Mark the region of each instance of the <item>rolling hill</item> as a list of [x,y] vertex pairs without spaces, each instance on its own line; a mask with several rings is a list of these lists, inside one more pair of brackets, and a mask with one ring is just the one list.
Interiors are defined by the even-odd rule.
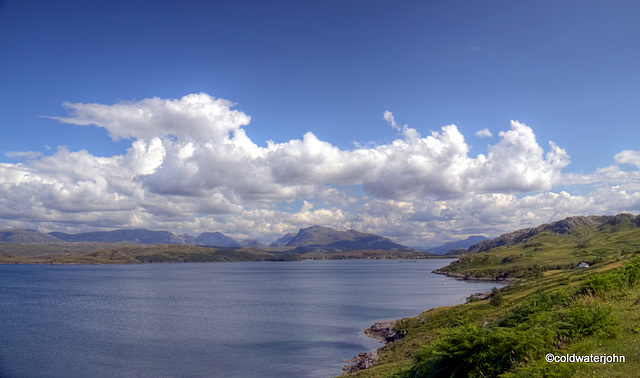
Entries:
[[48,234],[41,233],[37,231],[29,229],[7,229],[3,230],[0,230],[0,242],[15,243],[43,243],[60,242],[60,239],[57,238]]
[[219,232],[205,232],[196,237],[193,244],[197,245],[206,246],[234,247],[238,247],[242,245],[235,240]]
[[483,278],[510,279],[542,274],[544,271],[558,269],[572,269],[582,262],[593,265],[613,257],[626,254],[640,247],[640,216],[626,213],[607,216],[577,216],[550,223],[505,234],[495,238],[482,241],[470,247],[463,258],[438,271],[463,278]]
[[636,228],[640,227],[640,216],[626,213],[606,216],[579,216],[569,217],[562,220],[547,224],[543,224],[534,228],[528,228],[505,234],[495,238],[481,241],[469,247],[465,253],[469,254],[483,252],[499,247],[507,247],[528,241],[541,234],[572,235],[573,238],[588,238],[589,234],[606,229],[612,232],[624,228]]

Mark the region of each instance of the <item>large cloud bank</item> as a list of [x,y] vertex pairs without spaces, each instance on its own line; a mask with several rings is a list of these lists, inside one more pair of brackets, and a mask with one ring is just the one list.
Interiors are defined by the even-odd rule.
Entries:
[[[499,132],[499,141],[484,155],[470,156],[470,147],[456,125],[447,125],[425,137],[406,125],[399,127],[390,111],[383,118],[402,135],[389,144],[343,150],[307,131],[300,139],[258,146],[244,133],[251,117],[233,108],[233,103],[201,93],[174,100],[155,98],[112,105],[64,103],[69,117],[51,117],[63,123],[104,127],[113,140],[132,140],[126,154],[99,158],[84,150],[71,152],[61,146],[51,157],[29,152],[12,152],[7,155],[25,160],[19,164],[0,163],[0,221],[7,227],[29,227],[44,230],[78,231],[93,228],[143,227],[194,233],[217,230],[237,237],[254,237],[267,240],[312,224],[354,228],[380,233],[410,245],[432,244],[476,233],[491,235],[569,215],[640,211],[639,151],[622,151],[614,157],[617,164],[586,175],[562,174],[571,161],[566,151],[552,142],[540,147],[532,128],[513,120],[508,130]],[[561,184],[564,188],[579,185],[579,194],[552,191]],[[635,171],[622,170],[619,165],[635,165]],[[491,137],[491,132],[482,129],[478,136]]]

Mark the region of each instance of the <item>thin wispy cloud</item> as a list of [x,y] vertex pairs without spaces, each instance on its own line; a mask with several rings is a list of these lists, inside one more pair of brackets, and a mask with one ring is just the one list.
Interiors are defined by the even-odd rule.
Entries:
[[640,169],[640,151],[624,150],[614,156],[614,158],[617,164],[627,164],[632,165]]
[[402,131],[402,128],[398,126],[392,113],[393,112],[388,111],[386,111],[383,113],[383,117],[385,121],[387,121],[392,128],[400,132]]
[[493,135],[489,129],[485,128],[486,129],[479,130],[475,132],[475,134],[477,137],[484,138],[489,138],[493,137]]

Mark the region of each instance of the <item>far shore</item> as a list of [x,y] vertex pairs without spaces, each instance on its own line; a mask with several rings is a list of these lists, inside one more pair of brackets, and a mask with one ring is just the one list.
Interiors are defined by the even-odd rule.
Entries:
[[283,248],[223,247],[208,247],[180,244],[176,245],[160,244],[139,244],[75,243],[0,243],[0,264],[43,264],[66,265],[89,264],[129,264],[154,263],[223,262],[276,261],[337,260],[364,260],[387,259],[405,260],[424,259],[445,259],[456,258],[458,256],[438,255],[417,251],[373,250],[341,251],[314,251],[297,254]]

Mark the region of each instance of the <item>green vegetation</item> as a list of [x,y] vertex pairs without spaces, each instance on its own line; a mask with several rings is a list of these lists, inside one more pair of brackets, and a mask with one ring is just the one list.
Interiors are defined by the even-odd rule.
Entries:
[[504,297],[501,291],[494,287],[492,290],[492,295],[491,295],[489,303],[494,306],[498,307],[503,305],[504,303]]
[[[5,247],[14,247],[2,242],[0,246],[0,263],[8,264],[15,263],[72,264],[120,264],[143,263],[192,262],[260,261],[295,261],[301,258],[286,253],[272,254],[248,248],[219,248],[201,247],[190,245],[162,245],[102,244],[93,247],[102,247],[102,249],[85,251],[78,245],[72,253],[66,248],[64,252],[60,252],[58,247],[46,244],[19,244],[15,249]],[[85,242],[76,244],[85,245]],[[6,252],[7,249],[14,253]],[[65,243],[71,245],[76,243]]]
[[598,228],[586,227],[576,227],[571,234],[559,234],[546,230],[521,243],[506,247],[498,247],[486,252],[463,256],[457,261],[439,270],[439,272],[467,279],[480,279],[513,280],[544,276],[544,272],[556,270],[577,269],[579,263],[585,262],[592,266],[614,259],[622,259],[626,255],[640,248],[640,232],[637,225],[624,221],[614,225],[605,225]]
[[43,255],[60,254],[76,254],[109,249],[110,248],[117,248],[129,245],[129,243],[119,243],[79,242],[56,242],[44,243],[40,242],[28,243],[22,243],[0,242],[0,254],[12,255],[18,257],[34,257]]
[[[380,358],[372,368],[358,372],[357,377],[487,377],[604,376],[621,377],[634,376],[640,367],[640,320],[638,287],[640,282],[640,257],[628,257],[621,267],[618,261],[603,265],[600,269],[568,270],[507,287],[495,292],[491,299],[473,302],[457,306],[432,309],[414,318],[403,319],[396,322],[396,329],[407,334],[403,339],[387,345],[380,350]],[[591,363],[549,363],[544,360],[546,353],[588,355],[624,355],[626,363],[595,364]],[[503,297],[499,306],[494,299],[498,293]]]
[[[511,285],[493,291],[489,299],[470,301],[464,305],[437,308],[427,311],[416,317],[399,320],[395,325],[396,330],[406,334],[404,338],[380,348],[379,358],[371,368],[357,372],[356,377],[546,377],[550,376],[571,377],[595,376],[620,377],[637,376],[640,366],[640,233],[637,224],[621,223],[593,228],[583,227],[572,232],[560,234],[545,231],[514,245],[495,248],[486,252],[466,256],[440,271],[464,277],[501,280],[510,279]],[[550,363],[544,358],[548,352],[558,356],[573,355],[611,355],[625,356],[625,363]],[[592,265],[586,269],[576,267],[583,261]]]
[[308,252],[303,255],[292,253],[293,247],[278,247],[274,248],[260,247],[206,247],[190,245],[162,244],[153,245],[120,243],[116,244],[80,242],[70,243],[0,243],[0,264],[11,264],[15,263],[26,264],[32,263],[51,264],[120,264],[143,263],[198,262],[263,261],[298,261],[306,259],[399,259],[403,258],[410,259],[432,257],[432,255],[424,252],[403,252],[391,250],[372,250],[350,251],[335,253]]

